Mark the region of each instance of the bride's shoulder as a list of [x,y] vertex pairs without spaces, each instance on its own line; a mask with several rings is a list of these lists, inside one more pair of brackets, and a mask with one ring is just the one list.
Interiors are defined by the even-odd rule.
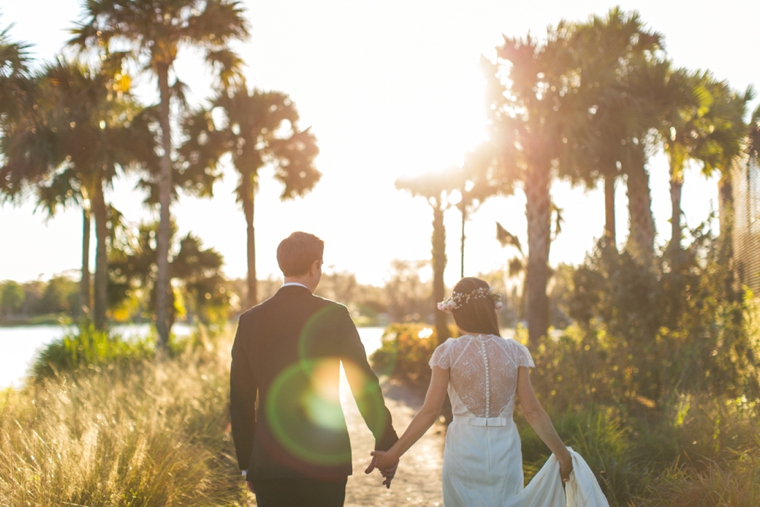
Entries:
[[523,366],[534,367],[534,364],[529,349],[521,343],[513,338],[504,338],[504,347],[512,352],[512,357],[516,360],[519,365]]
[[439,344],[436,348],[439,349],[444,349],[451,346],[451,344],[456,342],[457,339],[450,337],[443,342]]
[[524,353],[529,351],[527,347],[518,341],[513,338],[509,337],[500,337],[499,341],[504,349],[516,352]]

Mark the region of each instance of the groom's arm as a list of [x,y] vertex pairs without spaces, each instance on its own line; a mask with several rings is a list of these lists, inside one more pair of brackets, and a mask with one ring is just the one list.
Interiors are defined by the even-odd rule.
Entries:
[[392,425],[392,416],[386,407],[378,379],[368,362],[366,352],[355,325],[350,317],[347,308],[341,305],[338,319],[341,350],[340,355],[352,393],[362,416],[375,438],[375,449],[384,451],[388,449],[399,439]]
[[230,375],[230,410],[232,434],[240,471],[248,468],[252,450],[256,425],[256,405],[257,387],[256,377],[247,355],[244,342],[245,326],[243,322],[244,314],[240,319],[234,343],[232,349],[232,359]]

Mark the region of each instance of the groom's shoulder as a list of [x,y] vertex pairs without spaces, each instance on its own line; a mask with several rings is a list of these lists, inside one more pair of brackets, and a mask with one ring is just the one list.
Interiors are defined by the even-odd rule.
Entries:
[[300,299],[294,308],[291,301],[280,300],[275,297],[270,298],[247,310],[241,314],[241,320],[249,320],[258,318],[275,313],[279,313],[284,310],[291,313],[293,310],[310,312],[330,309],[330,313],[337,312],[343,312],[348,313],[348,309],[345,304],[335,301],[314,294],[310,294],[308,298]]
[[314,294],[312,294],[312,298],[314,299],[316,303],[322,306],[331,307],[335,307],[344,309],[348,310],[345,304]]

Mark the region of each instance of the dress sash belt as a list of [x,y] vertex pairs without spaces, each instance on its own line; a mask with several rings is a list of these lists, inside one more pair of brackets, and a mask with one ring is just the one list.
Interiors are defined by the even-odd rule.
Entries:
[[489,417],[491,418],[466,416],[454,415],[453,418],[453,422],[475,426],[485,427],[506,426],[508,425],[509,418],[505,417]]

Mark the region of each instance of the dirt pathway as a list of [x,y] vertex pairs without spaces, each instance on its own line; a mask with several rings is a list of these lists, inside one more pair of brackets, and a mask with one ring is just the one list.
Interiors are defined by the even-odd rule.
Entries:
[[[353,476],[349,477],[347,488],[345,507],[390,507],[410,505],[442,506],[441,479],[441,470],[443,454],[444,426],[437,421],[433,426],[401,460],[398,470],[389,490],[382,486],[382,476],[376,471],[367,476],[364,472],[370,461],[369,452],[373,449],[374,438],[366,426],[351,395],[346,382],[341,387],[341,401],[345,414],[350,436],[353,455]],[[382,384],[387,406],[392,413],[394,426],[399,434],[403,432],[422,404],[423,397],[398,383],[387,381]]]

